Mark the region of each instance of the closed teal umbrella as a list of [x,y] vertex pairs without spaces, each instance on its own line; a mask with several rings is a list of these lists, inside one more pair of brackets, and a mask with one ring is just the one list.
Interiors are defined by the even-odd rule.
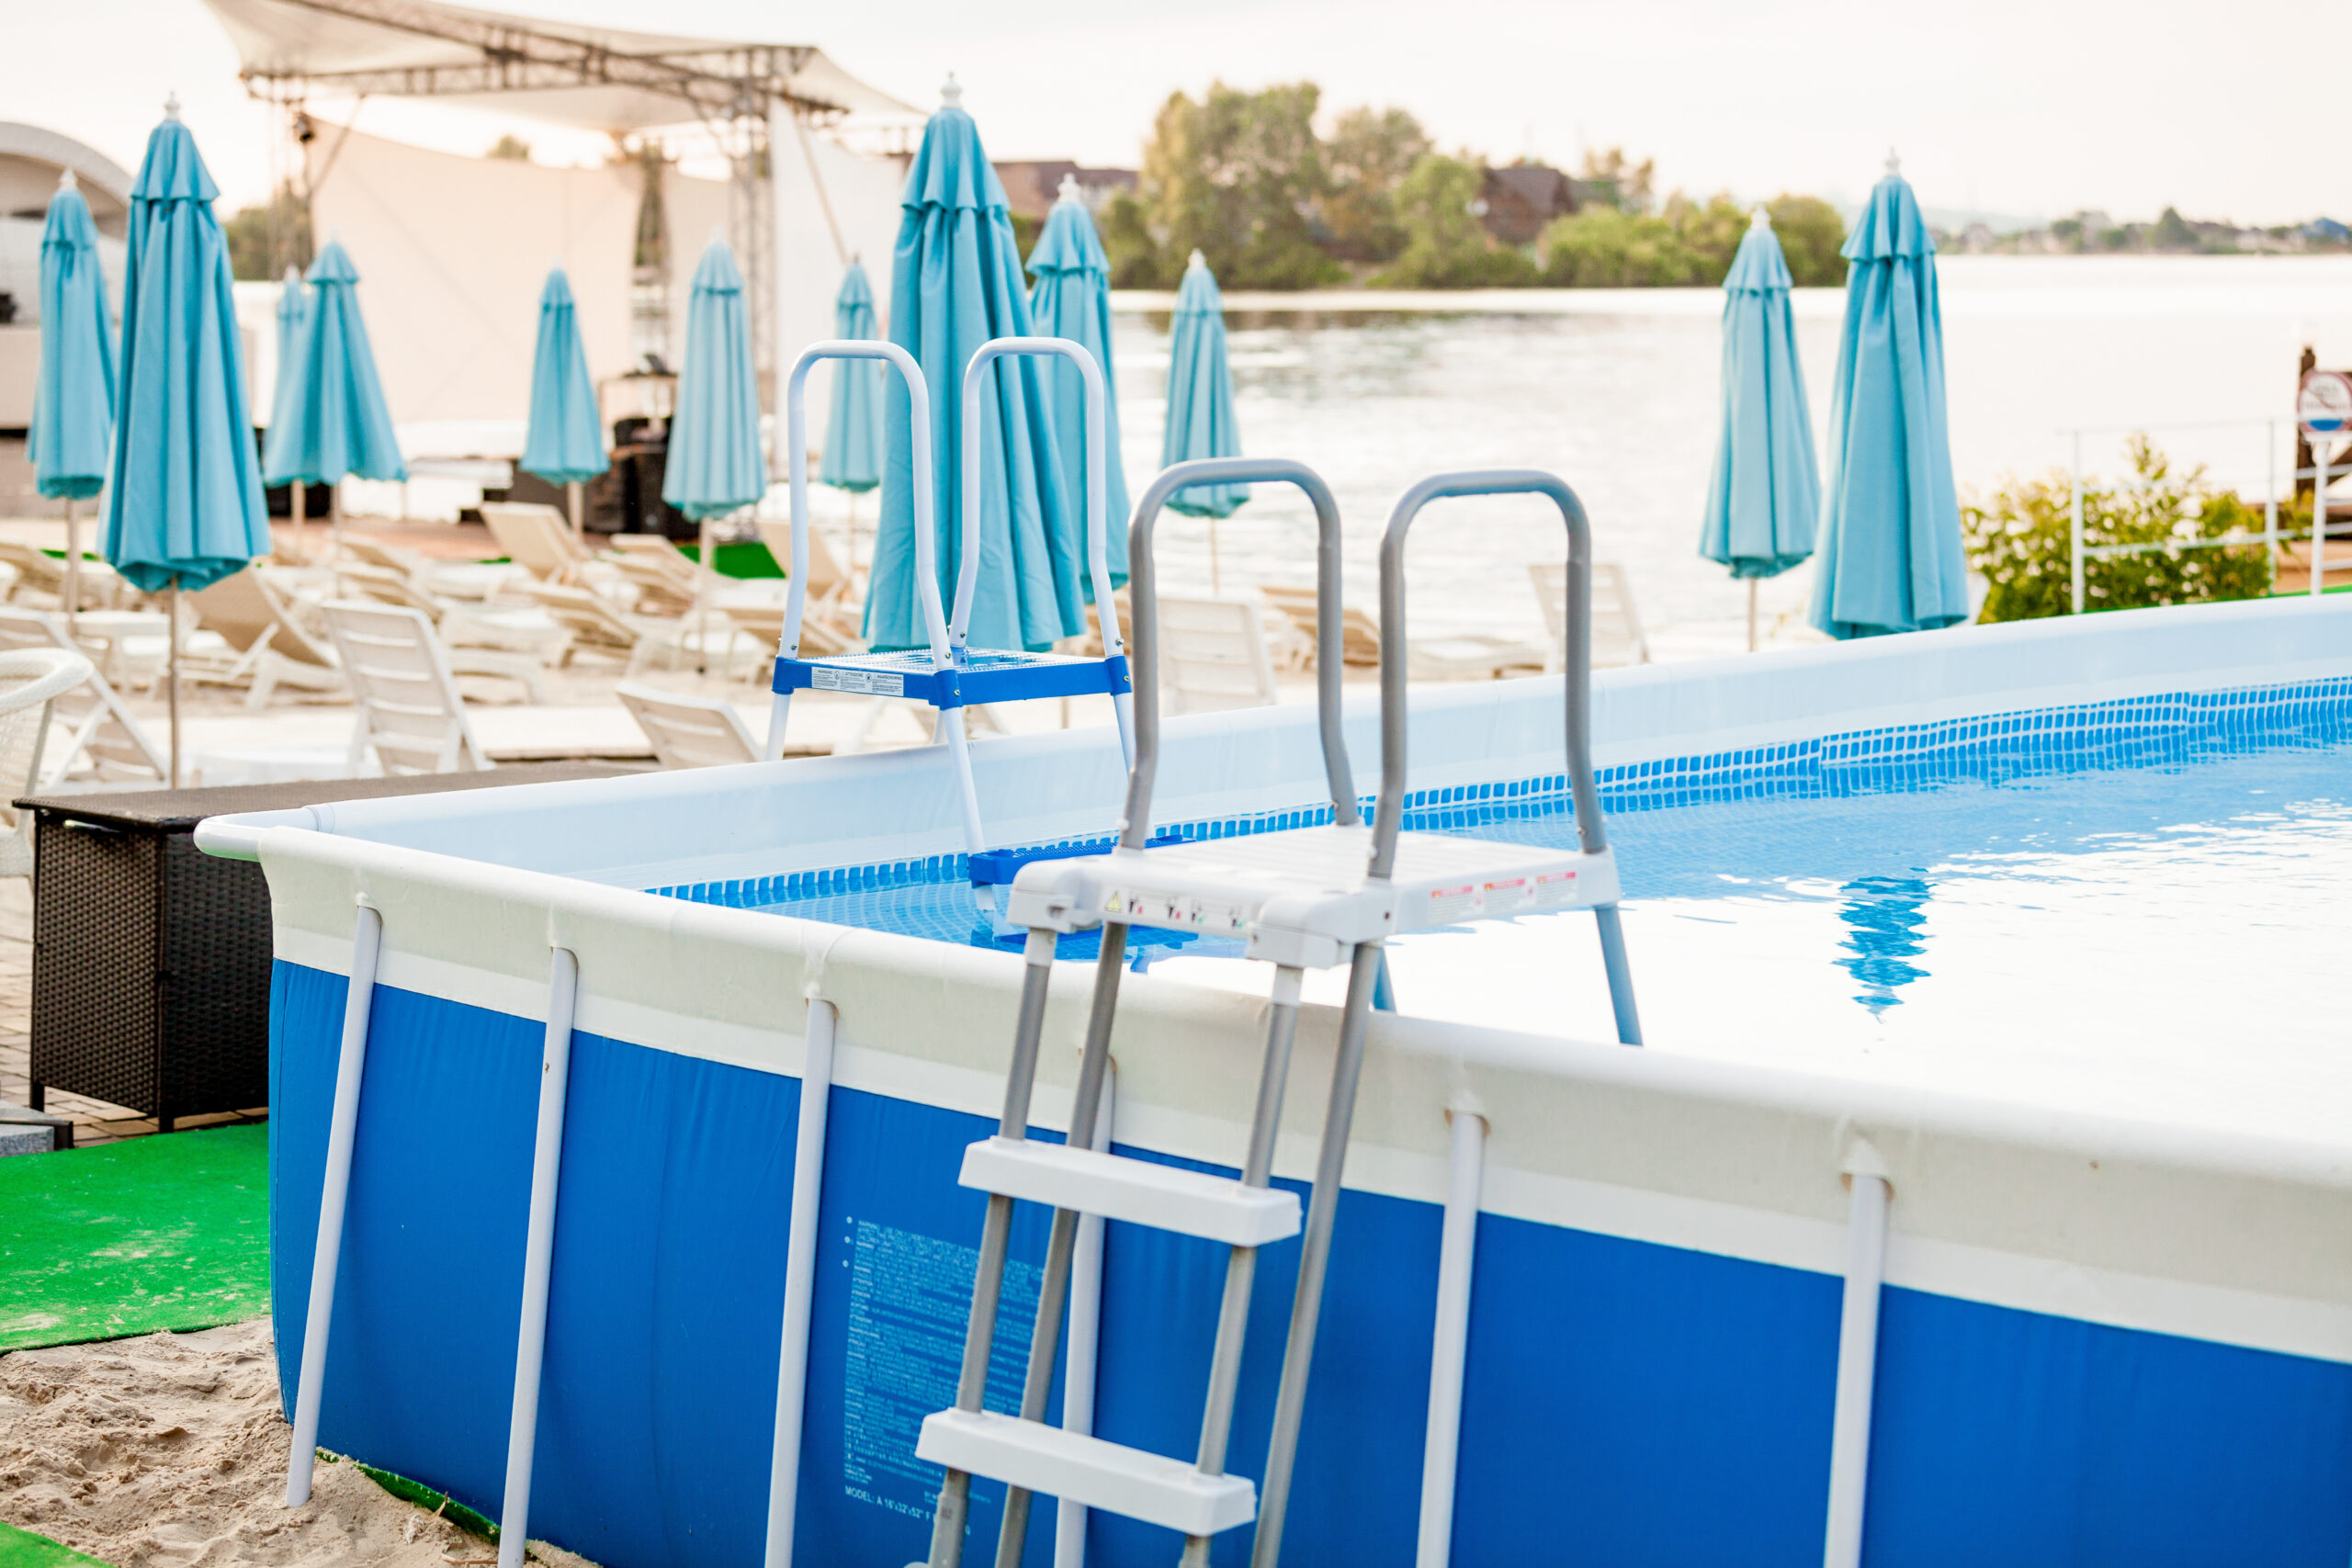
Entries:
[[355,290],[359,275],[340,243],[331,240],[317,254],[307,273],[311,294],[300,321],[293,371],[280,378],[282,406],[277,409],[265,450],[264,480],[267,485],[321,483],[330,486],[330,560],[340,552],[340,481],[347,477],[404,481],[408,472],[392,427]]
[[1791,274],[1764,208],[1758,206],[1724,282],[1722,431],[1700,544],[1702,557],[1725,565],[1748,585],[1748,647],[1757,648],[1757,582],[1794,567],[1811,555],[1819,516],[1820,492],[1811,427],[1790,301]]
[[[309,315],[308,297],[300,269],[289,264],[285,269],[275,311],[276,332],[276,369],[273,385],[270,428],[273,432],[288,424],[294,391],[300,378],[301,333]],[[298,543],[305,522],[306,486],[296,484],[288,486],[289,517]]]
[[115,414],[117,435],[107,495],[105,554],[121,574],[141,591],[173,592],[170,680],[174,783],[179,772],[176,597],[181,588],[199,589],[244,567],[270,547],[246,402],[227,246],[209,203],[219,194],[174,103],[151,137],[131,195],[122,308],[123,333]]
[[541,295],[526,449],[518,466],[549,482],[567,485],[571,522],[576,534],[582,528],[581,484],[609,468],[595,398],[578,327],[574,299],[560,265],[550,269]]
[[763,499],[768,483],[761,446],[758,385],[742,277],[727,243],[715,237],[699,260],[689,295],[684,357],[675,413],[670,427],[662,499],[689,518],[698,521],[736,512]]
[[[879,486],[885,458],[883,390],[885,369],[880,362],[862,358],[831,361],[831,404],[820,473],[820,481],[850,495],[849,570],[855,571],[857,553],[856,497]],[[875,340],[880,336],[870,281],[859,259],[850,260],[835,303],[835,338],[849,340]]]
[[[1194,459],[1240,456],[1241,449],[1235,414],[1221,294],[1201,252],[1193,250],[1182,282],[1172,321],[1165,425],[1161,458],[1162,468]],[[1167,504],[1175,512],[1210,519],[1212,592],[1220,591],[1215,521],[1231,515],[1249,497],[1249,488],[1240,484],[1195,485],[1177,491]]]
[[[1067,176],[1026,265],[1035,280],[1031,296],[1031,313],[1038,333],[1076,341],[1089,350],[1101,367],[1104,385],[1104,431],[1098,434],[1103,445],[1107,558],[1113,581],[1123,584],[1127,577],[1126,528],[1130,502],[1121,458],[1115,381],[1112,351],[1108,261],[1091,217],[1072,177]],[[1065,485],[1065,509],[1072,517],[1085,517],[1084,382],[1079,368],[1064,359],[1046,362]]]
[[288,423],[293,394],[299,381],[301,333],[309,316],[308,300],[300,270],[289,264],[283,272],[280,292],[275,309],[276,344],[276,369],[273,386],[271,429],[276,429]]
[[[847,359],[832,362],[831,406],[820,474],[820,483],[858,495],[879,486],[885,456],[882,398],[884,366],[876,360]],[[875,340],[880,336],[869,279],[859,260],[851,260],[835,301],[835,338],[848,340]]]
[[662,499],[700,525],[696,589],[696,629],[706,647],[709,633],[707,594],[714,563],[708,521],[760,502],[767,489],[767,471],[761,447],[759,394],[743,280],[725,239],[715,235],[697,264],[689,296],[685,350],[676,409],[670,425]]
[[70,626],[79,609],[81,548],[76,502],[98,495],[108,473],[116,383],[114,341],[92,219],[69,169],[49,206],[40,255],[40,358],[28,444],[40,494],[65,502],[68,541],[65,607]]
[[[943,599],[953,598],[965,527],[978,529],[978,558],[967,640],[974,649],[1043,650],[1082,629],[1080,517],[1067,507],[1043,367],[1034,357],[1001,362],[977,432],[962,428],[963,372],[977,347],[994,337],[1032,335],[1032,323],[1004,193],[951,81],[944,106],[931,119],[907,180],[893,271],[891,339],[916,358],[929,388],[933,409],[934,502],[940,534],[935,559]],[[911,450],[907,397],[895,389],[888,400],[887,467],[865,635],[876,650],[929,646],[915,602]],[[961,502],[961,444],[968,438],[983,443],[981,516],[966,518]]]
[[1818,563],[1810,619],[1816,627],[1841,638],[1947,626],[1968,619],[1970,606],[1949,444],[1939,309],[1932,243],[1913,194],[1893,157],[1842,249],[1850,265],[1831,420],[1829,476],[1817,543]]

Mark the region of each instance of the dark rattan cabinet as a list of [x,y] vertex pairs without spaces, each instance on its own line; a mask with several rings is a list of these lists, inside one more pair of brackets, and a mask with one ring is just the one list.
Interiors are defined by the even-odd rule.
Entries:
[[34,942],[29,1050],[32,1104],[40,1109],[50,1087],[130,1108],[169,1129],[175,1118],[264,1107],[268,1096],[267,1037],[273,944],[267,887],[259,864],[208,857],[195,847],[192,830],[207,817],[389,795],[607,775],[621,771],[606,763],[548,763],[505,766],[483,773],[318,781],[199,790],[112,792],[28,798],[17,805],[36,811]]

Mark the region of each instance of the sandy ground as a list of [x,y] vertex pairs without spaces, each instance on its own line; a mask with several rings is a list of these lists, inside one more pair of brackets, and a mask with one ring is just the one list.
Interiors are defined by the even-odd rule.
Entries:
[[[320,1463],[310,1503],[289,1511],[282,1500],[290,1432],[280,1415],[269,1325],[261,1321],[220,1329],[19,1352],[0,1357],[0,1517],[122,1568],[429,1568],[494,1562],[494,1548],[424,1510],[389,1495],[350,1463]],[[580,1557],[533,1542],[531,1556],[556,1568],[594,1568]]]

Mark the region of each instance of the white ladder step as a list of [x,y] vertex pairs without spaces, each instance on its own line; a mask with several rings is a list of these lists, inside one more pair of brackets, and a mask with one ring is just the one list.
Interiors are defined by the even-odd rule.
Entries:
[[958,1180],[963,1187],[1243,1247],[1259,1247],[1296,1235],[1300,1227],[1300,1207],[1295,1194],[1283,1190],[1248,1187],[1237,1180],[1099,1152],[1036,1142],[993,1137],[968,1145]]
[[1206,1537],[1248,1523],[1255,1517],[1255,1485],[1242,1475],[1204,1475],[1190,1463],[1005,1415],[952,1409],[926,1416],[915,1451],[920,1460],[1189,1534]]

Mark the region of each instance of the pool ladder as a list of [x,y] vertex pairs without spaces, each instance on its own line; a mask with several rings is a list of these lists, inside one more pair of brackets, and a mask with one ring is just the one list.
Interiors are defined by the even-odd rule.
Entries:
[[[959,1183],[989,1194],[955,1404],[922,1422],[916,1455],[944,1468],[927,1568],[960,1568],[975,1474],[1006,1483],[997,1568],[1018,1568],[1035,1492],[1182,1532],[1185,1568],[1205,1568],[1215,1535],[1256,1521],[1251,1568],[1276,1568],[1363,1050],[1385,937],[1402,931],[1557,908],[1595,910],[1620,1040],[1638,1045],[1640,1033],[1588,745],[1590,543],[1581,503],[1557,477],[1531,469],[1437,475],[1408,490],[1393,513],[1381,550],[1383,783],[1373,826],[1361,824],[1340,726],[1340,519],[1329,488],[1304,464],[1232,457],[1169,468],[1139,501],[1131,533],[1136,702],[1134,757],[1120,843],[1108,856],[1035,863],[1019,872],[1005,913],[1027,930],[1023,987],[999,1133],[967,1148]],[[1159,740],[1154,524],[1168,496],[1190,484],[1291,482],[1311,498],[1317,518],[1317,705],[1332,823],[1286,832],[1147,849]],[[1580,847],[1572,853],[1402,829],[1407,778],[1404,540],[1414,517],[1431,499],[1497,493],[1542,493],[1558,504],[1568,532],[1566,761]],[[1269,1029],[1245,1157],[1237,1180],[1098,1151],[1097,1126],[1127,931],[1132,925],[1245,936],[1250,955],[1275,964]],[[1080,1222],[1087,1214],[1223,1242],[1230,1247],[1197,1451],[1189,1462],[1045,1424]],[[1343,964],[1351,972],[1321,1142],[1304,1226],[1296,1196],[1270,1183],[1305,969]],[[1225,1469],[1258,1249],[1303,1232],[1299,1271],[1272,1423],[1263,1493]],[[1057,936],[1102,927],[1092,1002],[1067,1142],[1045,1145],[1025,1137]],[[1055,1209],[1018,1416],[986,1411],[983,1403],[1016,1201]]]
[[[814,343],[797,358],[786,383],[787,438],[792,546],[786,614],[772,683],[772,713],[763,755],[781,758],[794,691],[815,689],[915,700],[933,707],[949,751],[967,852],[978,856],[987,850],[962,710],[968,705],[1092,694],[1111,694],[1125,761],[1134,762],[1132,685],[1107,567],[1103,444],[1107,435],[1104,383],[1100,367],[1086,347],[1069,339],[1007,336],[981,344],[967,365],[962,389],[961,546],[952,614],[942,609],[937,575],[930,403],[925,378],[911,355],[895,344],[863,339]],[[967,637],[979,577],[982,491],[981,398],[986,373],[1001,359],[1021,356],[1060,357],[1079,369],[1085,389],[1085,539],[1102,657],[969,649]],[[825,359],[879,359],[896,368],[909,395],[916,608],[928,642],[924,649],[801,658],[798,649],[805,608],[808,523],[805,382],[816,364]]]

